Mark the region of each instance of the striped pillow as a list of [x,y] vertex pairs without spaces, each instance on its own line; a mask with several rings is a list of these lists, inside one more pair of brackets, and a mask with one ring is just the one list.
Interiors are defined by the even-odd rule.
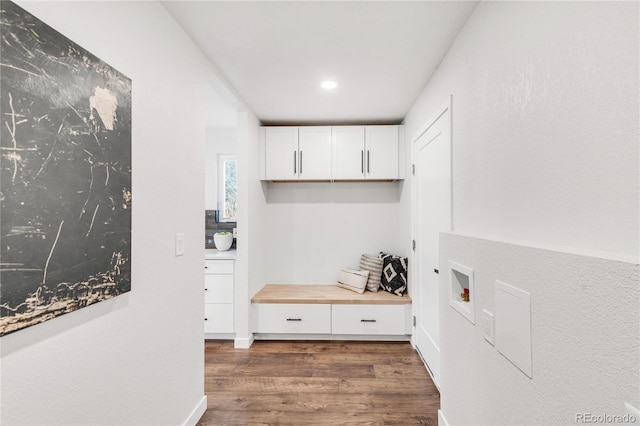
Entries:
[[361,257],[359,266],[360,270],[365,270],[369,271],[369,275],[366,286],[367,291],[376,292],[379,290],[381,283],[381,278],[383,266],[383,259],[381,259],[376,255],[363,254]]

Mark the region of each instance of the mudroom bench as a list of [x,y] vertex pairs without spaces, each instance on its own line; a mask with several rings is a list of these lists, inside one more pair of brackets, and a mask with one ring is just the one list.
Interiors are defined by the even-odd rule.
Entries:
[[256,339],[305,339],[328,340],[409,340],[412,331],[411,314],[411,298],[406,294],[400,297],[381,290],[376,293],[366,291],[361,294],[332,285],[267,284],[252,297],[252,330]]

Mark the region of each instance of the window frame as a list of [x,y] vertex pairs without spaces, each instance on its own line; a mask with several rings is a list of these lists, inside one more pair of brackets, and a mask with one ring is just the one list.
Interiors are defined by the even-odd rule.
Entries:
[[[217,175],[218,183],[218,204],[217,202],[219,213],[218,217],[218,222],[237,222],[237,210],[236,213],[236,217],[224,217],[226,192],[225,187],[225,162],[231,160],[235,161],[236,165],[236,198],[237,196],[237,156],[230,154],[222,154],[218,156],[218,171]],[[237,205],[237,198],[236,203]]]

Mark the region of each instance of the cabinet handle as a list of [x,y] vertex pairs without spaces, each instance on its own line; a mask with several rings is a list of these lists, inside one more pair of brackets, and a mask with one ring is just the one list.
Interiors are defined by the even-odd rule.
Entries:
[[299,155],[299,163],[300,175],[302,175],[303,171],[303,154],[302,150],[300,150]]
[[367,150],[367,173],[370,174],[370,152],[371,151]]
[[297,173],[297,153],[294,149],[293,155],[294,163],[294,175],[298,174]]
[[374,319],[361,319],[361,322],[365,322],[372,323],[378,322]]
[[361,173],[364,173],[364,152],[365,151],[361,150]]
[[286,321],[295,321],[300,322],[303,320],[300,318],[287,318]]
[[207,321],[208,321],[208,318],[205,317],[204,320]]
[[205,288],[205,291],[208,291],[208,288]]

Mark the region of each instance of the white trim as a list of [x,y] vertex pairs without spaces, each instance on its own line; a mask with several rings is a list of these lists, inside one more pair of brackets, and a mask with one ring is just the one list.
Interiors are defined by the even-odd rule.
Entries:
[[442,410],[438,410],[438,426],[449,426],[449,424],[444,415]]
[[[217,196],[218,203],[217,207],[219,212],[219,222],[222,223],[233,222],[237,222],[237,218],[226,218],[222,217],[222,213],[225,207],[225,182],[224,178],[225,174],[225,170],[224,165],[225,161],[230,160],[236,161],[236,189],[238,185],[237,178],[237,154],[219,154],[217,160],[218,162],[217,166],[218,170],[217,181],[218,181]],[[237,188],[236,190],[236,201],[237,199]]]
[[572,247],[550,244],[538,243],[529,241],[497,237],[486,235],[476,234],[472,234],[454,231],[443,232],[443,234],[463,237],[481,240],[491,241],[505,244],[509,244],[544,250],[583,256],[634,264],[640,264],[640,257],[631,254],[602,251],[576,247]]
[[205,394],[200,401],[192,411],[187,418],[183,423],[184,426],[195,426],[198,422],[207,409],[207,397]]
[[[424,126],[415,135],[410,141],[411,166],[414,167],[416,163],[416,142],[445,114],[449,112],[449,171],[449,177],[450,181],[449,190],[450,194],[449,209],[450,231],[454,230],[454,207],[453,154],[453,119],[452,115],[453,95],[449,95],[444,102],[442,102],[433,115],[426,121]],[[417,267],[417,250],[413,249],[410,253],[410,260],[409,287],[409,291],[411,295],[419,303],[412,303],[412,314],[418,321],[420,317],[420,291],[419,287],[416,283]],[[416,202],[418,194],[418,189],[415,180],[415,174],[410,172],[411,184],[411,237],[413,241],[417,241],[417,209]],[[413,328],[412,344],[420,354],[417,345],[417,323]],[[432,373],[421,353],[421,357],[430,374]],[[434,381],[439,389],[439,384]]]
[[234,348],[237,349],[249,349],[253,343],[254,341],[254,335],[249,336],[251,337],[245,338],[235,338],[234,341]]
[[255,333],[254,335],[256,340],[324,340],[333,341],[337,340],[360,341],[405,341],[410,342],[411,336],[407,335],[351,335],[345,334],[341,335],[327,334],[312,334],[272,333]]
[[[411,145],[413,148],[413,145],[443,114],[452,109],[452,101],[453,95],[449,95],[446,101],[441,104],[436,110],[437,112],[428,119],[425,124],[422,128],[411,140]],[[449,121],[453,122],[452,121],[451,116]]]

